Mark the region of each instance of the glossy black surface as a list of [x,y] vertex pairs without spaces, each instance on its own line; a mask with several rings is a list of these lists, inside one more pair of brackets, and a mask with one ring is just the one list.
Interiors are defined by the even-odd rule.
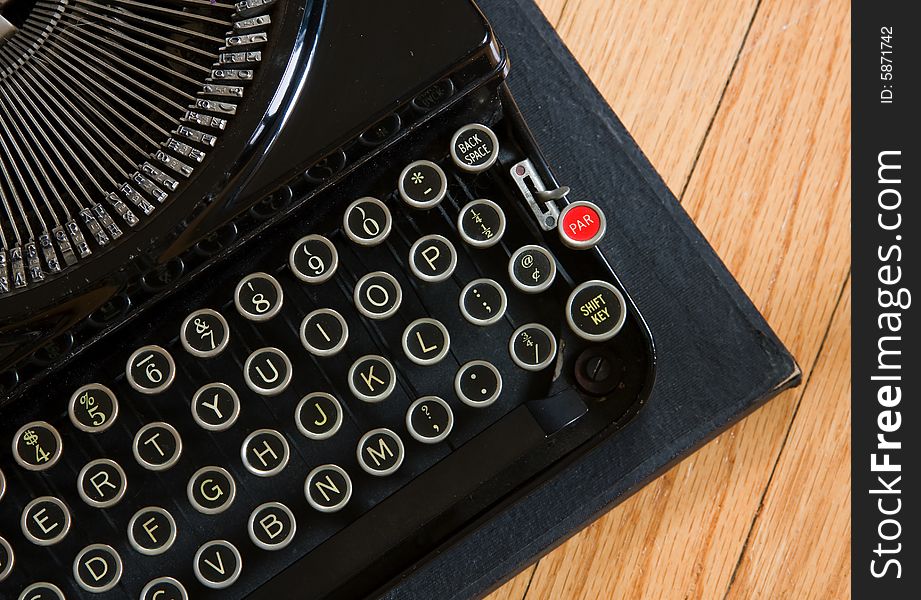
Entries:
[[[459,80],[471,81],[495,75],[502,58],[483,17],[471,2],[452,0],[339,1],[304,0],[278,3],[273,12],[273,36],[251,97],[203,166],[170,205],[119,244],[59,279],[0,299],[0,372],[52,337],[73,326],[121,290],[185,252],[192,245],[336,149],[344,146],[387,116],[409,104],[417,94],[449,74],[467,70]],[[400,132],[391,125],[382,139],[380,129],[363,137],[362,152],[351,152],[350,161],[364,160]],[[412,123],[399,123],[406,130]],[[424,114],[416,110],[414,119]]]
[[[19,403],[5,407],[1,439],[28,420],[47,419],[61,430],[66,450],[60,465],[41,480],[1,462],[13,485],[0,508],[1,523],[15,523],[24,498],[42,493],[56,493],[74,508],[79,530],[52,551],[30,546],[14,533],[24,569],[6,583],[20,590],[40,565],[54,564],[62,586],[75,595],[66,564],[85,541],[112,543],[130,565],[121,586],[99,598],[134,597],[151,575],[177,575],[195,598],[345,598],[365,596],[435,555],[440,549],[618,429],[638,412],[648,397],[654,377],[655,353],[646,323],[628,295],[628,323],[614,341],[589,345],[566,329],[564,302],[574,284],[601,277],[621,287],[600,252],[568,250],[552,232],[541,231],[510,180],[509,167],[530,157],[546,183],[555,183],[510,96],[498,80],[504,64],[489,36],[476,40],[473,49],[440,72],[435,67],[395,105],[387,103],[335,141],[336,153],[316,143],[317,156],[328,154],[326,178],[307,168],[313,160],[294,151],[308,135],[311,111],[294,111],[270,165],[299,163],[287,185],[251,204],[235,205],[236,187],[216,196],[212,217],[245,205],[243,216],[191,252],[154,254],[139,284],[92,315],[97,341],[67,362],[60,359],[81,343],[80,333],[33,365],[43,377],[28,376],[19,390]],[[299,318],[323,304],[350,314],[356,332],[348,353],[389,352],[405,387],[382,405],[365,405],[338,390],[348,414],[345,430],[321,444],[298,437],[293,407],[306,388],[343,386],[345,361],[318,362],[303,350],[295,330]],[[413,365],[399,354],[401,323],[370,323],[355,315],[349,299],[357,277],[374,265],[395,272],[407,293],[401,319],[432,314],[458,333],[452,362],[485,357],[498,364],[507,379],[506,393],[488,409],[465,406],[452,396],[450,370]],[[354,442],[363,430],[385,425],[401,432],[409,450],[406,467],[391,479],[374,479],[347,463],[356,483],[356,499],[344,512],[330,516],[310,511],[301,490],[307,467],[328,461],[354,461]],[[154,500],[181,514],[182,536],[168,555],[142,563],[127,545],[124,524],[135,508]],[[61,408],[73,390],[89,381],[108,382],[123,401],[119,424],[94,439],[70,426]],[[393,210],[396,230],[382,252],[363,252],[347,242],[340,229],[342,211],[352,199],[370,194],[383,198]],[[128,472],[130,498],[107,513],[86,508],[77,497],[72,474],[97,454],[115,458]],[[430,447],[411,441],[401,428],[406,402],[417,389],[443,396],[456,410],[455,428],[448,442]],[[254,480],[238,460],[242,436],[265,425],[279,428],[293,444],[296,462],[274,481]],[[187,447],[175,469],[158,475],[141,470],[128,453],[134,432],[146,423],[162,419],[177,425]],[[493,125],[504,145],[496,167],[478,175],[457,172],[447,155],[451,133],[471,121]],[[191,557],[200,542],[218,537],[230,540],[243,551],[244,577],[226,592],[208,591],[191,574]],[[213,464],[227,467],[238,481],[239,500],[222,517],[207,517],[190,510],[184,495],[185,483],[195,468]],[[531,375],[513,365],[506,352],[509,331],[526,320],[544,323],[561,339],[558,368]],[[546,245],[561,263],[557,281],[538,301],[510,287],[506,264],[513,249],[532,242]],[[509,292],[509,319],[490,330],[468,324],[457,307],[458,283],[484,275],[502,281]],[[340,272],[319,287],[306,286],[285,267],[291,245],[308,232],[329,234],[341,251]],[[268,400],[251,394],[242,381],[242,361],[249,352],[268,345],[279,345],[293,360],[296,380],[290,389]],[[457,276],[446,284],[419,284],[405,270],[412,239],[433,232],[449,237],[461,253]],[[127,354],[146,344],[162,344],[177,358],[177,381],[167,394],[147,396],[130,387],[122,374]],[[261,502],[280,500],[293,509],[299,521],[298,538],[278,554],[256,550],[247,538],[244,524],[249,511]],[[177,339],[184,316],[206,306],[219,309],[228,318],[232,341],[224,355],[204,362],[185,353]],[[276,275],[286,290],[285,308],[272,323],[252,323],[235,312],[231,298],[235,283],[254,270]],[[510,218],[504,242],[485,251],[464,246],[455,230],[459,207],[478,197],[494,198]],[[238,422],[225,433],[202,432],[188,406],[197,386],[213,381],[228,381],[240,392],[243,406]],[[438,209],[412,211],[394,190],[403,167],[415,159],[435,160],[449,175],[448,197]],[[451,7],[470,27],[488,35],[486,25],[468,2],[443,0],[441,15]],[[390,83],[386,73],[365,74],[384,98]],[[286,174],[250,177],[244,168],[231,183],[273,181]],[[610,366],[607,378],[586,377],[598,359]],[[205,227],[211,217],[205,211],[194,227]],[[398,72],[402,61],[397,57],[386,67]],[[373,27],[374,39],[386,39],[388,34]],[[355,90],[337,79],[329,84]]]

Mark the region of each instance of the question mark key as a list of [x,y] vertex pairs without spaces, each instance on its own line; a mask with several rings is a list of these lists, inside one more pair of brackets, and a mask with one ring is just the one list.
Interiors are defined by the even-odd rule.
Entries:
[[450,433],[453,427],[454,419],[452,408],[442,399],[435,396],[427,396],[418,399],[410,406],[406,414],[406,423],[407,429],[412,437],[419,442],[427,444],[435,444],[445,439]]

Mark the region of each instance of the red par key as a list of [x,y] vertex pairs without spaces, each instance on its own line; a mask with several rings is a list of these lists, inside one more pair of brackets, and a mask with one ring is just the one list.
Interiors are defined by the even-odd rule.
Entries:
[[592,202],[575,202],[567,206],[562,211],[559,219],[558,230],[562,241],[568,246],[575,249],[589,249],[595,246],[605,234],[606,226],[605,216],[599,207]]

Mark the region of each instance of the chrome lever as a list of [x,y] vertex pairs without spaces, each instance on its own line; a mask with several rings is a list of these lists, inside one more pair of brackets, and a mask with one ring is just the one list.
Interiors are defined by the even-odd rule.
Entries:
[[570,191],[569,187],[564,186],[549,191],[529,158],[514,165],[510,171],[512,177],[535,216],[538,224],[544,231],[550,231],[556,228],[561,214],[556,202],[566,197]]

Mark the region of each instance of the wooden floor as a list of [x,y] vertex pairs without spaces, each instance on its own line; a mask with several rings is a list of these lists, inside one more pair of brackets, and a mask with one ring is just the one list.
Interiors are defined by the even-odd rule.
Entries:
[[588,599],[833,599],[849,597],[850,473],[850,307],[849,250],[850,146],[849,1],[842,0],[538,0],[543,10],[732,272],[800,362],[805,384],[773,401],[507,583],[489,600]]

